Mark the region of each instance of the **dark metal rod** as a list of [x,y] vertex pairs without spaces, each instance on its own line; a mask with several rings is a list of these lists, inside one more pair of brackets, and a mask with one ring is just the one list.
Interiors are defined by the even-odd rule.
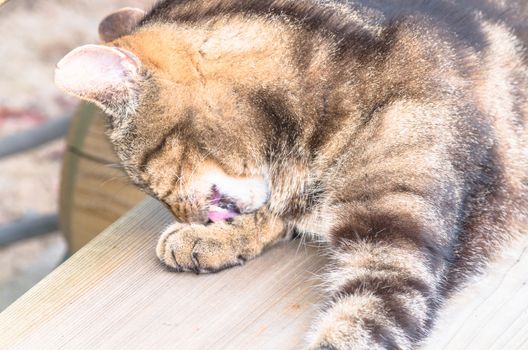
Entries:
[[62,137],[66,134],[71,118],[69,117],[62,117],[54,119],[28,130],[0,139],[0,158],[10,156],[36,147],[56,139]]
[[47,215],[29,216],[8,224],[0,226],[0,246],[4,246],[21,240],[53,232],[59,230],[59,220],[57,214],[49,214]]

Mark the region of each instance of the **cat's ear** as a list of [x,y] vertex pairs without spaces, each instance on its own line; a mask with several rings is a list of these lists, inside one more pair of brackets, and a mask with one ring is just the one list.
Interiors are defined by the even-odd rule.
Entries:
[[55,82],[59,88],[70,94],[85,100],[94,102],[112,114],[129,113],[133,111],[137,105],[138,84],[140,83],[140,75],[141,61],[131,52],[124,49],[99,45],[87,45],[76,48],[66,55],[57,65],[55,72]]
[[112,13],[104,18],[99,25],[99,33],[100,39],[104,42],[110,42],[124,35],[130,34],[135,26],[142,20],[146,13],[142,10],[137,8],[130,8],[126,7]]

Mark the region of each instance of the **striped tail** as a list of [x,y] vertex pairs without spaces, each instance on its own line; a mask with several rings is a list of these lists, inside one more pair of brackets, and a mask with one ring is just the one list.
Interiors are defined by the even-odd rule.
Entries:
[[334,266],[327,279],[330,298],[316,322],[311,333],[311,349],[369,349],[412,349],[426,336],[431,327],[433,318],[440,299],[441,268],[431,261],[435,255],[419,242],[401,236],[388,241],[374,240],[344,241],[334,252]]

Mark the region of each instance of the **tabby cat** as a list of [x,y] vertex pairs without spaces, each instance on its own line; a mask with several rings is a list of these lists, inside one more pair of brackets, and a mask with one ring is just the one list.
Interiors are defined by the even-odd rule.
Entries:
[[308,349],[410,349],[418,346],[431,329],[439,306],[467,277],[479,272],[498,250],[513,238],[515,223],[526,222],[528,179],[528,71],[523,22],[528,6],[518,2],[473,1],[373,0],[328,1],[306,0],[168,0],[159,2],[148,13],[126,7],[102,21],[99,32],[105,44],[77,47],[57,64],[56,83],[67,92],[101,106],[108,114],[108,134],[132,181],[170,208],[178,222],[163,231],[156,250],[161,262],[175,271],[214,272],[243,263],[259,255],[265,248],[298,233],[313,236],[329,245],[333,260],[326,277],[327,299],[308,336]]

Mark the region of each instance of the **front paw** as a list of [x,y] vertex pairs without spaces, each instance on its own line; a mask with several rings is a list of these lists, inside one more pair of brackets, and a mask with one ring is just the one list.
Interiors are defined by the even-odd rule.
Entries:
[[240,242],[231,235],[229,224],[224,223],[205,226],[203,225],[186,225],[177,223],[170,226],[162,233],[157,245],[157,255],[161,262],[170,268],[176,271],[191,271],[197,273],[205,273],[216,272],[234,266],[243,264],[247,260],[247,255],[240,246]]

